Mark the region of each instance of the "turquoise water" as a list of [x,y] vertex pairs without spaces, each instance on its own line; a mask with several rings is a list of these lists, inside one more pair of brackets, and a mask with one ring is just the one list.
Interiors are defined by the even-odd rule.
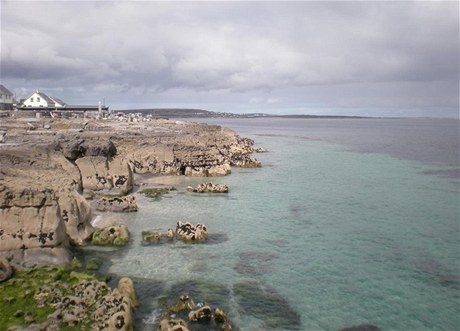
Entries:
[[[188,292],[198,299],[222,306],[239,330],[333,330],[364,323],[376,325],[383,330],[460,330],[459,211],[459,186],[455,180],[428,174],[440,166],[398,158],[384,154],[355,152],[344,146],[307,138],[295,132],[261,129],[251,135],[251,128],[245,128],[243,134],[256,140],[256,145],[268,148],[270,153],[254,155],[265,165],[260,169],[234,169],[233,174],[223,178],[212,178],[213,182],[226,184],[231,188],[228,195],[193,194],[184,191],[187,185],[195,185],[209,179],[178,177],[154,177],[142,180],[150,183],[172,185],[178,188],[157,202],[137,194],[139,212],[126,215],[106,215],[102,216],[128,225],[132,235],[129,247],[107,255],[109,273],[134,277],[142,302],[136,325],[139,330],[154,330],[159,320],[160,308],[157,299],[166,294]],[[206,223],[211,239],[205,244],[188,244],[180,243],[142,246],[140,233],[144,229],[173,229],[177,220]]]

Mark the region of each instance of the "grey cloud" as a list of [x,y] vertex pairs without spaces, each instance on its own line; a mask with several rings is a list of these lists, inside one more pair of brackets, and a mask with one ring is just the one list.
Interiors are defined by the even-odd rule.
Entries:
[[[265,100],[283,100],[272,104],[283,105],[291,99],[281,95],[301,91],[299,95],[291,95],[292,100],[300,100],[312,90],[325,97],[317,102],[325,105],[335,99],[335,106],[353,106],[415,104],[414,100],[418,95],[424,107],[435,107],[441,100],[450,110],[458,106],[453,90],[458,86],[458,3],[425,2],[181,2],[94,2],[2,2],[1,77],[21,86],[39,84],[51,87],[57,83],[66,91],[77,87],[92,93],[111,93],[139,99],[143,95],[158,95],[173,90],[187,91],[191,98],[196,92],[202,100],[204,92],[227,92],[221,98],[235,101],[231,94],[241,93],[247,101],[259,97]],[[385,85],[385,102],[373,91]],[[370,95],[360,98],[363,85]],[[345,94],[340,99],[331,93],[340,91]],[[391,84],[407,87],[401,90],[391,88]],[[311,99],[303,100],[307,106]]]

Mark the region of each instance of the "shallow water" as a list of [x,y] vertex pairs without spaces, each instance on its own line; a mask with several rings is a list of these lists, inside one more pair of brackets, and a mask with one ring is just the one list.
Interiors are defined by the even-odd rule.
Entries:
[[[101,254],[112,263],[105,263],[109,273],[134,277],[142,302],[135,324],[139,330],[152,330],[159,321],[160,306],[158,300],[163,296],[188,292],[197,300],[203,300],[222,307],[240,330],[337,330],[344,327],[365,323],[377,325],[384,330],[460,330],[459,227],[459,186],[453,179],[428,174],[456,165],[450,161],[422,162],[378,150],[371,152],[351,148],[351,144],[338,145],[323,137],[309,137],[297,128],[290,129],[282,126],[250,125],[233,120],[230,124],[244,134],[256,140],[256,145],[268,148],[270,153],[254,155],[265,165],[260,169],[234,169],[232,176],[211,180],[231,187],[228,194],[201,194],[185,192],[187,185],[195,185],[210,179],[177,177],[152,177],[149,183],[172,185],[178,189],[155,201],[138,194],[139,212],[130,214],[102,216],[128,225],[132,236],[128,248]],[[142,246],[141,230],[146,229],[166,230],[174,227],[177,220],[206,223],[211,237],[205,244],[165,243],[158,245]],[[349,129],[350,136],[357,132]]]

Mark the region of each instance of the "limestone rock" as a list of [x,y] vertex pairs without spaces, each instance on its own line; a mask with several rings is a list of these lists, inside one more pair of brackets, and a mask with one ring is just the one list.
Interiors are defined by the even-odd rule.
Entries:
[[128,195],[128,196],[109,198],[104,197],[97,201],[97,207],[96,207],[98,211],[123,212],[130,212],[137,211],[137,205],[136,200],[134,195]]
[[214,314],[213,314],[210,306],[203,303],[195,304],[190,296],[186,294],[182,294],[173,306],[168,306],[160,323],[159,330],[164,330],[168,331],[175,330],[188,330],[186,322],[179,318],[181,316],[188,316],[189,321],[196,326],[197,324],[201,326],[206,324],[206,330],[216,330],[231,331],[232,329],[231,325],[227,317],[221,309],[216,308]]
[[125,194],[131,192],[133,188],[133,174],[130,166],[127,160],[121,157],[115,157],[110,159],[108,163],[108,175],[112,182],[112,187],[119,189],[121,194]]
[[195,322],[202,322],[211,320],[213,315],[212,316],[212,311],[210,307],[206,305],[196,310],[192,311],[189,312],[188,317],[190,321]]
[[0,256],[0,283],[7,280],[12,276],[13,270],[7,259],[3,256]]
[[167,233],[167,237],[168,241],[170,241],[174,240],[174,231],[172,229],[168,229]]
[[128,297],[130,301],[131,307],[135,308],[139,306],[139,302],[136,294],[133,281],[129,278],[128,277],[124,277],[119,280],[118,285],[118,289],[121,295]]
[[187,187],[187,191],[201,193],[228,193],[229,189],[227,185],[216,184],[210,183],[204,183],[200,184],[194,188],[190,186]]
[[162,331],[190,331],[188,330],[186,322],[181,319],[162,319],[160,323],[159,330]]
[[143,232],[142,230],[142,237],[144,242],[147,243],[157,243],[161,241],[163,236],[162,233],[158,231],[156,232],[148,230],[144,230]]
[[108,168],[108,162],[106,157],[102,156],[86,156],[76,160],[75,162],[79,169],[81,174],[83,188],[96,191],[106,189],[111,189],[113,186],[111,181],[109,177]]
[[267,148],[262,147],[254,149],[254,152],[259,153],[266,153],[269,151],[266,149]]
[[178,221],[176,225],[176,233],[177,239],[181,240],[190,241],[196,241],[205,240],[208,238],[208,234],[206,226],[202,224],[198,223],[194,225],[188,222],[184,222]]
[[90,206],[84,197],[74,190],[71,191],[67,190],[62,190],[58,195],[58,202],[60,209],[60,215],[65,226],[66,232],[71,242],[77,245],[82,245],[85,241],[89,239],[94,231],[94,229],[91,224],[92,214]]
[[97,245],[104,245],[123,246],[127,244],[129,240],[129,234],[128,229],[124,224],[119,226],[110,226],[102,229],[96,230],[93,234],[92,240],[92,244]]

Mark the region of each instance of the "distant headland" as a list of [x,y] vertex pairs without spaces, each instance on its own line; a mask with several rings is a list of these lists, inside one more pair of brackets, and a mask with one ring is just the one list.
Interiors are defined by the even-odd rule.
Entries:
[[239,114],[227,112],[216,112],[202,109],[184,108],[150,108],[146,109],[134,109],[118,110],[118,112],[129,113],[140,113],[143,115],[150,115],[154,117],[163,118],[203,118],[263,118],[309,118],[313,119],[320,118],[344,118],[342,119],[351,118],[355,119],[364,118],[369,118],[371,117],[355,116],[331,115],[310,115],[306,114],[294,115],[296,114],[281,115],[261,113],[247,113]]

